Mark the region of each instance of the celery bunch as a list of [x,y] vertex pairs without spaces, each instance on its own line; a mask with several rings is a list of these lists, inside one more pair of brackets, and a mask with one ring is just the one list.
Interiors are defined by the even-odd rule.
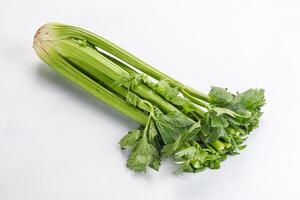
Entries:
[[137,172],[146,171],[148,166],[158,171],[162,158],[172,157],[179,166],[178,172],[198,172],[207,168],[218,169],[221,163],[227,156],[236,154],[245,147],[244,143],[250,132],[258,126],[259,119],[262,114],[261,109],[265,102],[263,89],[250,89],[242,93],[233,94],[221,87],[212,87],[208,95],[195,90],[170,77],[147,64],[121,48],[107,40],[86,30],[77,27],[55,23],[50,23],[41,27],[37,32],[34,38],[34,48],[39,57],[58,72],[88,92],[115,109],[141,124],[139,128],[130,131],[120,140],[121,149],[128,149],[130,153],[127,163],[127,167]]

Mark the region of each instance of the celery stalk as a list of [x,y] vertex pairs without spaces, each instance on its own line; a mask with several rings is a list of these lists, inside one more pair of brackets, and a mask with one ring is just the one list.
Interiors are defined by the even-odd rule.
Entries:
[[208,95],[199,92],[170,77],[149,65],[113,43],[101,37],[86,30],[77,27],[55,23],[49,23],[38,30],[35,36],[33,45],[38,56],[59,73],[100,100],[142,125],[139,129],[131,130],[120,142],[121,147],[131,151],[127,164],[129,168],[135,171],[145,171],[148,166],[158,171],[161,158],[172,156],[176,163],[180,164],[179,172],[199,172],[206,168],[218,169],[222,161],[229,155],[236,154],[245,147],[244,142],[251,131],[258,126],[259,119],[262,114],[261,109],[265,102],[263,89],[250,89],[242,93],[233,94],[221,87],[212,87]]
[[[147,114],[133,106],[129,105],[124,99],[113,93],[102,86],[98,83],[94,81],[83,73],[77,69],[64,58],[53,49],[49,47],[49,45],[44,42],[39,40],[43,40],[42,36],[37,35],[34,43],[34,47],[40,58],[45,61],[45,62],[59,73],[73,82],[83,89],[85,90],[94,96],[130,118],[143,125],[145,125],[148,118],[148,114]],[[39,34],[47,33],[48,32],[43,32]],[[45,31],[44,29],[40,31]]]

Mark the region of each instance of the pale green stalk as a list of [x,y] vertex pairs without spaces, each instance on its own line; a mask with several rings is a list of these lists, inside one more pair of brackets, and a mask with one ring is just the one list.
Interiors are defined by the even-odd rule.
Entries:
[[74,37],[89,41],[89,42],[95,46],[97,46],[111,54],[115,56],[132,66],[138,69],[148,75],[158,80],[165,78],[169,79],[173,85],[183,89],[192,96],[200,99],[205,101],[209,101],[209,97],[205,94],[194,89],[186,86],[178,81],[156,69],[125,50],[122,48],[100,36],[93,33],[89,31],[76,27],[67,25],[59,24],[52,24],[53,28],[55,28],[56,32],[66,38],[70,37]]
[[[96,51],[92,48],[88,46],[83,46],[71,40],[67,39],[62,39],[62,41],[59,37],[55,44],[55,48],[60,54],[76,64],[83,67],[88,72],[92,74],[97,78],[97,72],[101,72],[112,79],[117,82],[129,77],[129,73],[124,70]],[[177,111],[176,107],[166,101],[161,97],[153,91],[143,84],[141,83],[134,88],[134,92],[141,96],[143,98],[149,101],[158,107],[165,112]],[[129,88],[130,84],[123,83],[125,87]]]
[[[81,72],[77,69],[59,54],[46,43],[48,42],[44,40],[43,36],[36,35],[34,46],[35,49],[40,58],[46,62],[49,66],[53,67],[56,71],[76,84],[83,89],[87,91],[94,96],[130,118],[138,122],[144,126],[147,122],[148,115],[142,111],[135,107],[128,104],[127,102],[117,95],[108,90]],[[46,34],[42,32],[41,34]]]

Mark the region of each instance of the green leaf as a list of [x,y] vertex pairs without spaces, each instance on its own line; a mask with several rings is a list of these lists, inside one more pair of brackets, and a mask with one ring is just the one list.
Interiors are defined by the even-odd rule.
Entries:
[[168,143],[170,144],[165,144],[162,149],[161,152],[163,158],[171,157],[174,153],[176,150],[174,146],[174,143]]
[[159,134],[157,129],[153,120],[151,120],[150,123],[149,127],[148,136],[149,141],[150,141],[154,140],[157,135]]
[[147,75],[143,74],[131,74],[125,77],[122,77],[121,80],[116,81],[115,80],[114,85],[119,86],[124,86],[129,84],[129,89],[133,90],[136,86],[142,83],[149,84],[151,84],[151,81],[149,80]]
[[148,133],[148,139],[149,143],[153,145],[157,150],[159,152],[161,150],[162,146],[161,138],[158,130],[156,127],[154,120],[151,120],[150,123]]
[[168,100],[170,100],[176,97],[179,93],[178,89],[170,86],[167,80],[166,79],[162,79],[164,80],[159,81],[156,86],[156,88],[157,92],[163,96]]
[[126,135],[120,140],[119,145],[120,143],[121,148],[125,149],[129,149],[133,147],[136,143],[142,136],[142,131],[137,129],[135,129],[130,131],[129,131],[127,135]]
[[126,102],[127,102],[132,105],[136,107],[138,105],[139,99],[139,98],[135,93],[128,91],[126,98]]
[[248,110],[254,110],[258,108],[259,108],[265,104],[264,91],[263,89],[250,89],[238,95],[237,95],[234,100],[234,104],[237,104],[244,108]]
[[160,164],[160,159],[158,154],[156,154],[152,160],[149,166],[153,169],[157,171],[158,171],[161,163]]
[[202,167],[200,161],[198,160],[193,160],[192,159],[191,164],[193,167],[193,168],[198,169],[200,169]]
[[180,173],[184,172],[188,173],[192,173],[194,172],[194,168],[191,166],[191,162],[190,161],[186,161],[182,163],[175,162],[178,164],[181,164],[180,168],[176,171],[176,173]]
[[181,132],[187,129],[192,126],[194,122],[180,112],[175,111],[167,114],[166,115],[160,112],[161,111],[156,111],[155,118],[154,117],[156,126],[158,129],[164,143],[167,144],[174,142],[178,137],[180,133]]
[[212,86],[210,91],[208,95],[209,95],[210,99],[212,104],[220,106],[225,106],[231,104],[233,100],[233,95],[228,92],[227,89]]
[[[210,109],[215,112],[217,116],[221,116],[226,120],[222,120],[223,122],[227,121],[229,126],[236,127],[240,127],[246,130],[247,134],[248,133],[258,126],[259,122],[259,118],[261,117],[262,113],[260,110],[263,105],[265,104],[264,91],[263,89],[250,89],[242,93],[238,93],[235,95],[228,93],[227,90],[220,88],[215,88],[211,91],[212,95],[212,102],[213,107]],[[221,126],[222,123],[218,122],[221,121],[215,118],[211,120],[212,122],[212,126]]]
[[237,147],[239,148],[237,149],[242,150],[244,149],[248,146],[246,145],[241,145]]
[[162,152],[163,157],[168,157],[172,155],[180,148],[185,145],[186,142],[193,141],[198,137],[198,134],[201,128],[200,122],[198,122],[193,125],[193,126],[186,130],[182,132],[176,140],[175,142],[164,145]]
[[224,117],[220,116],[211,115],[210,118],[211,116],[210,124],[211,122],[211,127],[226,127],[230,124],[228,122]]
[[175,105],[183,107],[184,106],[190,103],[190,100],[187,99],[181,96],[179,91],[178,88],[174,87],[172,87],[167,79],[163,79],[158,82],[158,83],[154,85],[149,84],[147,85],[151,88],[161,96],[165,98],[168,101]]
[[194,140],[196,139],[201,128],[201,124],[199,120],[198,122],[193,124],[193,126],[191,126],[188,130],[184,131],[183,132],[180,136],[181,136],[178,140],[182,143]]
[[179,172],[198,172],[202,171],[206,168],[216,169],[220,167],[220,163],[223,159],[221,155],[218,153],[212,150],[208,149],[203,149],[198,143],[194,141],[184,147],[174,155],[175,162],[180,165],[180,168],[176,171]]
[[138,172],[146,171],[147,165],[148,167],[151,163],[155,167],[157,167],[157,163],[158,161],[159,155],[155,147],[148,143],[146,137],[142,137],[139,141],[135,146],[127,161],[127,167],[131,169]]
[[217,128],[212,128],[210,133],[206,139],[205,142],[209,143],[213,142],[217,140],[221,137],[223,137],[227,135],[226,130],[222,127],[215,127]]
[[134,130],[130,132],[124,137],[121,139],[120,144],[122,148],[130,149],[131,151],[130,155],[127,161],[127,167],[135,171],[140,172],[145,171],[148,166],[158,171],[160,164],[160,158],[159,151],[161,147],[158,141],[159,134],[157,130],[153,121],[152,115],[149,115],[148,122],[143,130]]
[[191,146],[191,147],[186,148],[179,151],[175,154],[175,156],[180,157],[186,156],[184,157],[189,158],[190,158],[190,159],[194,157],[195,154],[197,149],[195,147]]
[[233,119],[229,120],[232,124],[239,126],[243,126],[249,133],[251,131],[258,126],[259,122],[259,118],[262,116],[261,107],[265,104],[264,91],[263,89],[250,89],[242,93],[236,95],[231,106],[230,104],[229,108],[239,114],[239,116],[238,116]]

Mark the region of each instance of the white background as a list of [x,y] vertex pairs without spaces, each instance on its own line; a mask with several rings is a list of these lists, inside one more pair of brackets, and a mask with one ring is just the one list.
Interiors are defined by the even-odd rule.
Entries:
[[[256,0],[218,0],[148,0],[89,0],[63,1],[59,0],[35,1],[0,0],[0,200],[69,200],[162,199],[167,200],[196,199],[208,200],[299,199],[300,164],[299,160],[300,146],[299,117],[300,89],[300,3],[296,0]],[[136,174],[125,167],[127,154],[119,149],[118,141],[128,130],[138,125],[82,91],[60,76],[40,61],[32,48],[32,42],[35,31],[42,25],[51,21],[65,23],[84,27],[105,37],[137,55],[161,70],[189,85],[207,93],[211,85],[227,87],[232,91],[242,91],[251,87],[260,87],[265,89],[267,102],[259,129],[255,130],[247,142],[249,147],[240,155],[230,158],[224,162],[221,169],[216,171],[208,170],[202,173],[177,176],[171,173],[177,168],[171,161],[164,161],[159,172],[149,170],[147,174]]]

